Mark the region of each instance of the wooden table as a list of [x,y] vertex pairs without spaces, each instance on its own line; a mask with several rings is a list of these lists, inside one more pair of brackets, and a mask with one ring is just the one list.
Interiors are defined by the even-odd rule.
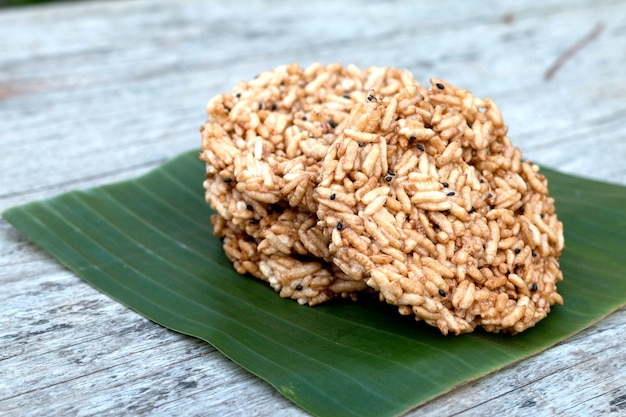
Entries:
[[[562,171],[626,185],[626,1],[534,0],[506,6],[501,2],[375,2],[347,1],[293,5],[270,0],[222,1],[210,2],[126,1],[74,3],[0,11],[0,209],[64,192],[137,176],[185,150],[199,147],[205,104],[211,96],[229,90],[238,81],[283,63],[335,62],[406,67],[424,84],[433,75],[497,101],[510,127],[510,135],[527,158]],[[273,390],[269,385],[235,365],[208,344],[161,328],[93,289],[1,220],[0,225],[0,415],[197,415],[288,416],[307,415]],[[415,410],[408,415],[626,415],[626,309],[621,309],[583,332],[541,354],[459,388]]]

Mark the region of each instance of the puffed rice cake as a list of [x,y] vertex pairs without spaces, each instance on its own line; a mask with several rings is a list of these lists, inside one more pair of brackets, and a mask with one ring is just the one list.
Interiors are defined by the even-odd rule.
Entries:
[[[499,110],[493,101],[476,97],[441,80],[432,79],[432,87],[410,86],[392,97],[373,96],[368,102],[357,104],[323,162],[324,170],[315,194],[319,201],[317,214],[325,231],[333,261],[345,274],[363,280],[380,293],[380,299],[398,307],[401,314],[414,314],[416,318],[436,327],[443,333],[467,333],[479,326],[490,332],[521,332],[546,317],[552,305],[563,302],[554,285],[562,279],[558,259],[564,246],[562,224],[556,217],[553,198],[548,197],[547,182],[532,163],[522,160],[520,150],[511,144]],[[346,204],[341,211],[323,203],[331,195]]]
[[411,314],[447,334],[472,332],[477,325],[488,331],[519,333],[545,317],[553,304],[564,302],[555,287],[562,278],[558,262],[563,246],[562,225],[556,217],[553,200],[547,194],[547,183],[536,165],[521,160],[521,151],[512,146],[499,110],[493,101],[476,97],[441,80],[431,80],[432,88],[421,87],[408,71],[382,67],[359,68],[316,64],[304,69],[293,63],[261,74],[249,82],[241,82],[232,91],[213,98],[207,106],[208,119],[202,130],[202,160],[206,162],[205,197],[217,214],[212,217],[215,234],[223,240],[224,250],[238,272],[251,274],[267,282],[282,296],[312,306],[339,296],[355,299],[359,291],[378,290],[381,299],[398,307],[401,314]]
[[[408,71],[373,66],[362,71],[354,66],[343,67],[337,64],[325,66],[314,64],[304,69],[294,63],[259,74],[253,81],[240,83],[230,92],[214,97],[207,105],[208,120],[202,128],[202,151],[200,157],[206,164],[205,197],[217,214],[213,218],[213,224],[218,225],[226,253],[241,273],[249,272],[270,283],[281,296],[293,298],[302,304],[314,305],[336,297],[355,297],[356,293],[368,287],[363,281],[345,277],[332,263],[327,242],[317,224],[317,202],[312,195],[321,175],[322,162],[330,146],[337,138],[350,111],[356,103],[366,101],[370,91],[375,88],[381,95],[393,95],[405,86],[417,83]],[[327,277],[319,280],[301,279],[317,263],[324,269],[316,272]],[[237,259],[241,248],[252,245],[260,256],[248,256],[245,260]],[[287,259],[291,259],[288,274],[284,273]],[[280,257],[283,267],[273,261]]]

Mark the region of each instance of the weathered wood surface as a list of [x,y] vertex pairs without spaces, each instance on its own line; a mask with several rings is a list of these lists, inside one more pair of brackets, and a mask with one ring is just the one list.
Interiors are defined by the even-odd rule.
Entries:
[[[296,6],[271,0],[231,1],[210,2],[129,1],[73,3],[0,12],[0,209],[59,193],[136,176],[183,151],[200,146],[198,128],[204,120],[204,106],[208,98],[261,71],[288,62],[333,62],[406,67],[424,84],[433,75],[497,101],[510,127],[510,135],[528,159],[571,173],[626,185],[626,76],[626,1],[536,0],[509,5],[504,2],[389,2],[311,2]],[[0,414],[7,415],[306,415],[265,383],[237,366],[207,344],[163,329],[91,288],[0,220]],[[622,309],[576,336],[532,358],[457,389],[413,411],[409,415],[622,415],[626,414],[626,309]],[[596,28],[593,39],[571,53],[549,78],[546,74],[565,52]]]

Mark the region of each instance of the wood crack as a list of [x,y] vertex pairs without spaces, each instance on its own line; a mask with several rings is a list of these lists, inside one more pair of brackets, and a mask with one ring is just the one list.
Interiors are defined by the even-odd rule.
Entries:
[[552,79],[557,71],[569,60],[580,51],[588,44],[601,34],[605,26],[603,22],[598,22],[590,32],[580,39],[568,49],[560,55],[544,74],[544,78],[548,80]]

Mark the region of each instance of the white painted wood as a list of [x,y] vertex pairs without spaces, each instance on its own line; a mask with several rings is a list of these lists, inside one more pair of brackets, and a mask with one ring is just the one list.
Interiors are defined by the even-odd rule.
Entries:
[[[563,0],[506,2],[363,2],[359,1],[291,3],[270,0],[208,2],[126,1],[74,3],[0,11],[0,210],[68,190],[134,177],[183,151],[200,146],[198,128],[204,122],[204,106],[209,97],[231,88],[236,82],[283,63],[335,62],[406,67],[424,84],[433,75],[492,99],[500,105],[513,140],[529,159],[571,173],[626,185],[626,76],[626,1]],[[269,385],[238,367],[206,343],[165,330],[89,287],[0,219],[0,415],[182,415],[301,416],[308,415],[275,392]],[[534,357],[456,389],[412,411],[408,415],[479,415],[622,415],[626,413],[626,309],[621,309],[582,333]],[[544,75],[561,54],[600,23],[604,25],[600,34],[566,61],[549,81]]]

